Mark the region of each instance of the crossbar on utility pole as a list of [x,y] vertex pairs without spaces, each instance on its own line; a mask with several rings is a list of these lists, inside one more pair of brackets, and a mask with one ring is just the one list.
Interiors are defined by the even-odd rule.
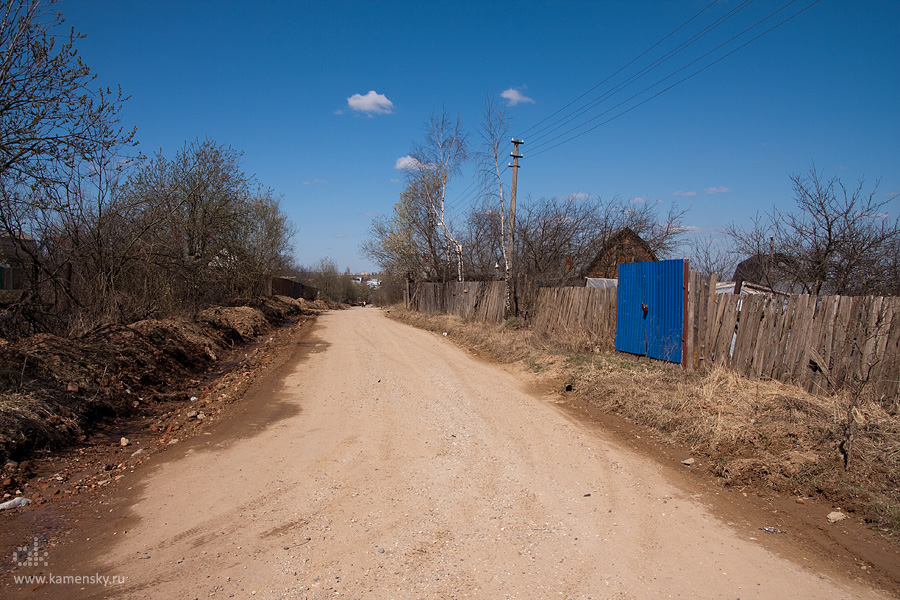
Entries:
[[512,178],[510,198],[509,233],[507,244],[507,270],[510,279],[507,280],[507,297],[506,302],[507,316],[509,316],[513,307],[514,297],[514,278],[512,269],[515,229],[515,215],[516,205],[518,160],[524,157],[519,152],[519,147],[524,141],[513,138],[514,150],[511,154],[513,162],[510,166],[512,169]]

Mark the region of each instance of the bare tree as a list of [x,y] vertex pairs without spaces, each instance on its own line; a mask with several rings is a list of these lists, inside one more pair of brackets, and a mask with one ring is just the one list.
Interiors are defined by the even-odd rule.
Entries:
[[458,269],[457,278],[462,281],[462,248],[450,226],[446,213],[446,190],[451,179],[460,173],[461,167],[467,156],[467,142],[458,116],[454,121],[445,110],[438,114],[433,115],[425,127],[425,141],[410,155],[415,159],[416,167],[411,173],[411,184],[418,185],[426,200],[443,235],[447,249],[448,267],[451,254],[456,254]]
[[459,173],[467,152],[466,141],[458,118],[454,121],[444,112],[439,115],[433,115],[427,124],[425,140],[411,155],[412,163],[408,170],[404,189],[390,216],[383,216],[373,220],[368,237],[359,250],[387,270],[422,280],[448,280],[454,255],[457,263],[457,279],[463,280],[463,249],[458,236],[454,231],[446,209],[446,195],[448,183]]
[[211,140],[203,140],[187,145],[171,160],[159,154],[134,173],[123,193],[125,197],[144,204],[140,219],[146,232],[141,238],[141,250],[146,261],[146,278],[157,282],[161,293],[151,295],[163,312],[184,310],[191,311],[240,296],[253,295],[264,292],[271,277],[288,266],[293,227],[281,211],[278,200],[271,191],[258,185],[254,179],[245,175],[240,168],[241,153]]
[[745,229],[732,223],[726,230],[740,252],[754,260],[760,282],[770,287],[813,294],[865,295],[889,293],[896,288],[896,282],[891,276],[892,268],[896,268],[896,250],[900,236],[900,220],[889,216],[885,208],[894,198],[877,199],[877,184],[868,192],[864,191],[864,180],[860,180],[855,187],[848,188],[837,178],[824,179],[813,166],[806,176],[792,176],[796,207],[791,213],[774,207],[766,216],[757,216],[752,226]]
[[367,300],[371,294],[371,290],[366,285],[355,282],[348,268],[342,275],[336,264],[332,259],[326,257],[319,260],[312,269],[311,282],[319,291],[320,296],[334,302],[354,304]]
[[291,263],[291,240],[296,233],[296,229],[281,210],[280,200],[271,189],[260,187],[246,201],[245,211],[246,217],[241,223],[236,242],[233,247],[235,262],[234,277],[231,282],[233,295],[252,297],[267,293],[271,278],[287,270]]
[[55,284],[51,289],[65,291],[64,295],[54,294],[52,305],[58,310],[65,310],[74,330],[84,330],[103,323],[130,321],[145,316],[144,304],[134,287],[136,274],[141,270],[141,240],[155,223],[143,221],[144,201],[140,198],[127,197],[121,193],[129,164],[116,151],[107,153],[99,152],[88,162],[80,162],[65,188],[66,208],[44,223],[41,233],[46,273],[52,273]]
[[[67,262],[58,255],[63,248],[51,243],[61,228],[80,227],[86,219],[98,216],[87,210],[84,179],[89,164],[108,172],[115,156],[134,144],[134,130],[126,131],[119,124],[119,114],[125,98],[120,91],[92,87],[95,77],[78,56],[76,41],[82,37],[73,30],[62,34],[63,17],[47,9],[37,0],[5,0],[0,7],[0,156],[0,234],[18,262],[28,266],[27,288],[16,303],[3,311],[3,328],[7,335],[52,327],[47,319],[56,320],[61,297],[65,304],[77,304],[70,281],[62,276],[61,270]],[[101,194],[93,208],[108,206],[107,183],[101,180],[93,189]]]
[[462,241],[464,252],[465,271],[468,279],[479,280],[493,280],[502,276],[509,287],[508,270],[503,266],[506,262],[504,238],[504,216],[495,203],[496,198],[484,197],[481,202],[472,206],[466,218]]
[[341,300],[342,287],[341,276],[338,268],[336,264],[332,259],[326,257],[319,260],[312,270],[312,285],[316,287],[322,296],[337,302]]
[[369,237],[360,248],[362,254],[370,258],[386,270],[416,279],[433,281],[445,278],[447,262],[446,246],[431,200],[441,193],[434,188],[439,185],[439,180],[426,172],[408,180],[399,200],[394,206],[390,217],[382,216],[374,219],[370,227]]
[[519,265],[523,275],[527,275],[534,284],[540,286],[555,286],[570,285],[580,280],[581,271],[596,254],[603,237],[602,206],[596,199],[571,196],[564,198],[542,199],[536,202],[529,198],[521,205],[517,219],[517,255],[514,259]]
[[[512,261],[508,251],[512,246],[506,237],[512,234],[504,193],[500,156],[509,136],[509,129],[505,111],[487,96],[483,108],[480,132],[481,140],[481,148],[477,155],[483,194],[488,204],[493,201],[497,208],[487,210],[483,207],[470,215],[470,234],[486,233],[484,226],[489,225],[499,226],[499,231],[493,234],[499,234],[499,258],[494,263],[502,266],[506,288],[505,313],[509,316],[513,302],[513,282]],[[476,237],[480,241],[479,248],[483,260],[486,240]],[[476,256],[473,251],[472,256],[473,264]]]
[[720,281],[727,281],[735,271],[737,261],[734,251],[729,245],[727,240],[712,236],[706,237],[694,237],[689,244],[689,252],[690,264],[693,269],[708,277],[715,273]]
[[541,199],[537,201],[528,198],[522,207],[517,225],[517,260],[523,272],[534,284],[542,286],[582,284],[584,271],[612,237],[627,226],[646,242],[658,258],[663,258],[680,246],[686,228],[682,223],[684,212],[674,205],[661,219],[654,203],[616,198],[606,202],[599,198],[574,196],[563,198]]
[[684,219],[687,213],[687,209],[683,209],[673,202],[664,215],[659,215],[653,202],[641,202],[636,204],[631,200],[629,208],[611,207],[614,213],[619,211],[623,212],[620,228],[626,226],[633,230],[645,240],[659,259],[669,258],[676,255],[683,245],[684,237],[688,230],[684,223]]
[[0,0],[0,250],[6,259],[29,272],[18,300],[0,310],[0,335],[17,336],[41,330],[62,333],[82,331],[97,324],[126,321],[154,313],[198,307],[215,299],[264,291],[269,276],[287,263],[291,228],[272,193],[239,172],[239,153],[207,141],[186,148],[171,162],[160,156],[133,170],[135,132],[119,125],[119,114],[126,99],[119,90],[93,88],[95,77],[78,55],[76,45],[81,36],[73,30],[62,32],[63,18],[39,0]]

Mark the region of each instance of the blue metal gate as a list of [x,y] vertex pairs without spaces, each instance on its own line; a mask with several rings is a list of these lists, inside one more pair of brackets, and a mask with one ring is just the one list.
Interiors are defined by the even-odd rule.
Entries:
[[615,346],[616,350],[678,363],[682,362],[687,263],[684,259],[653,262],[635,263],[623,263],[618,266],[619,279],[618,288],[616,337]]

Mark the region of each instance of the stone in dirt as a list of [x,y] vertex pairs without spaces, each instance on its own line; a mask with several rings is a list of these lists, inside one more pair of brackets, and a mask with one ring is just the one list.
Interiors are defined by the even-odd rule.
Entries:
[[686,466],[691,466],[693,463],[694,465],[695,460],[694,458],[689,458],[680,462]]
[[835,523],[843,520],[847,518],[847,515],[839,511],[833,511],[827,515],[827,518],[830,523]]
[[130,445],[130,440],[126,437],[122,437],[120,440],[120,444],[122,447],[126,447]]
[[0,511],[4,510],[17,508],[25,506],[32,501],[27,498],[19,497],[13,499],[6,502],[0,503]]

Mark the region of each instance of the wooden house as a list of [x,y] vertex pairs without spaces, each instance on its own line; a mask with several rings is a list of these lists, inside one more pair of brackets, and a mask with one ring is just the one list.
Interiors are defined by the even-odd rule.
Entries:
[[590,278],[602,278],[613,279],[618,278],[618,265],[623,263],[644,262],[653,262],[658,260],[655,254],[648,244],[630,228],[625,227],[612,235],[583,273],[583,277]]

